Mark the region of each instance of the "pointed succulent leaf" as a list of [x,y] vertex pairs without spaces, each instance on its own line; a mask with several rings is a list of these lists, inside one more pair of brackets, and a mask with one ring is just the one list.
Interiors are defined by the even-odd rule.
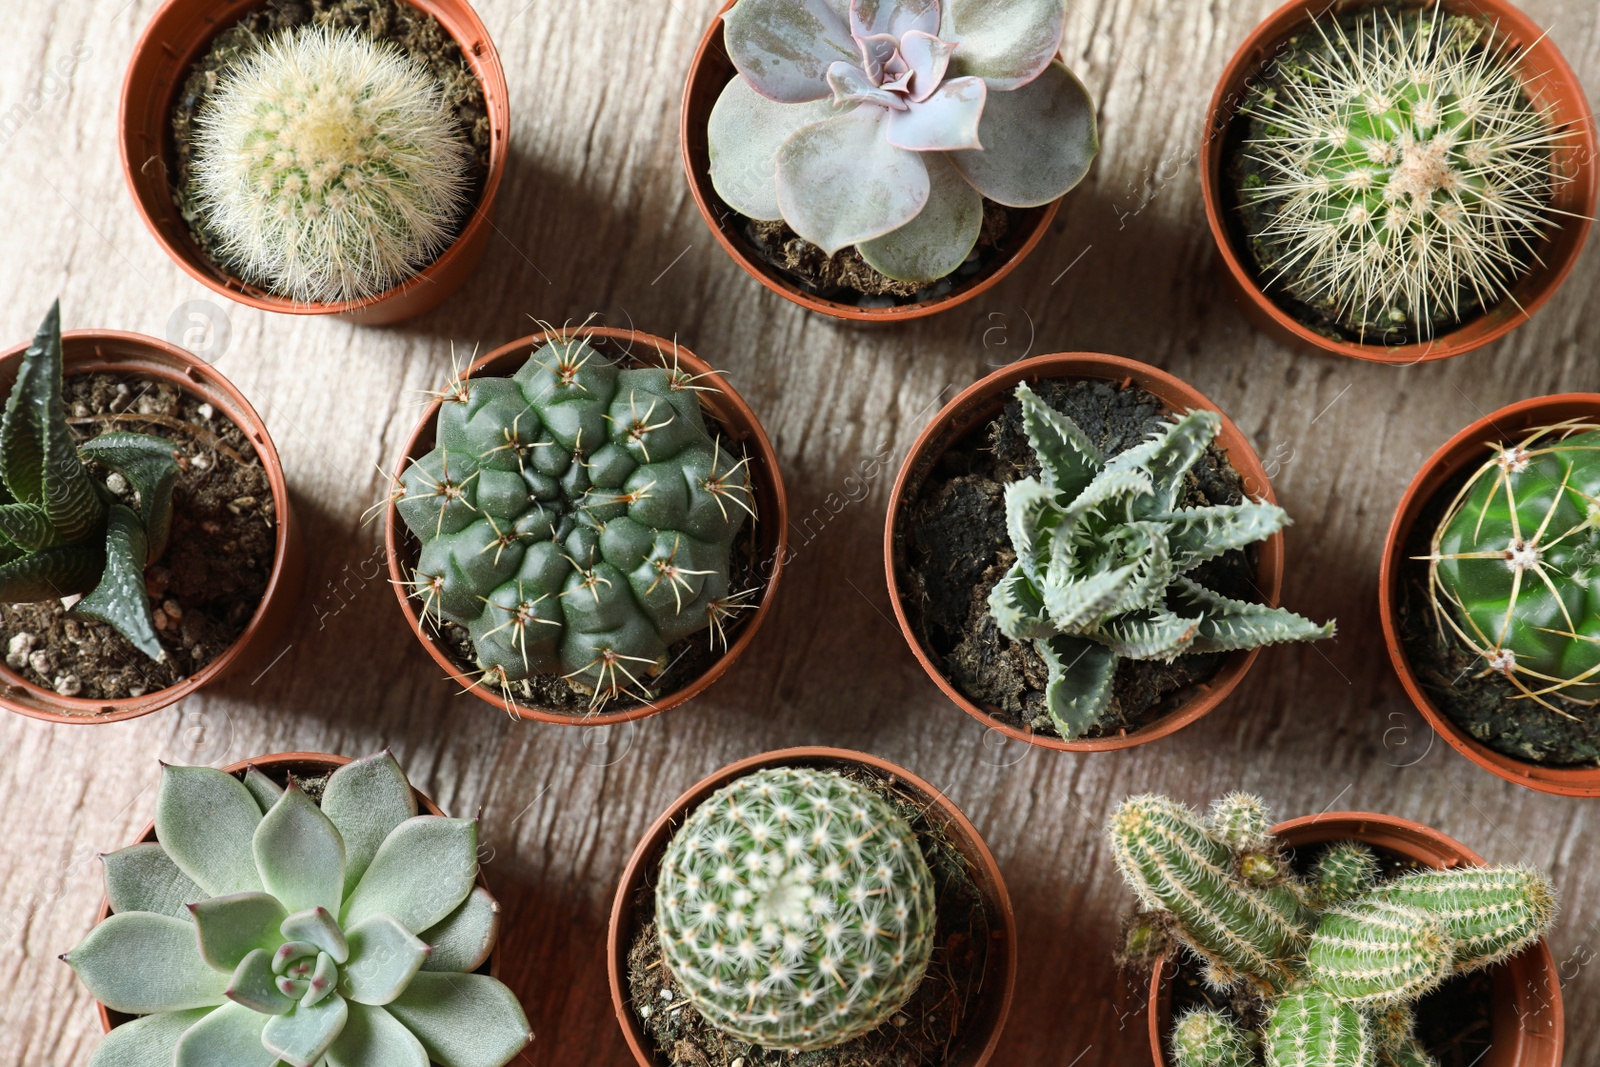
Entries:
[[263,816],[253,797],[237,779],[212,767],[164,766],[156,807],[155,824],[158,839],[177,866],[211,896],[263,889],[249,842]]
[[91,538],[86,540],[45,549],[18,557],[14,552],[8,561],[0,565],[0,602],[15,603],[30,603],[56,599],[89,591],[95,587],[105,568],[105,545],[102,539]]
[[288,913],[276,897],[264,892],[246,892],[207,899],[189,906],[198,934],[199,951],[206,964],[225,973],[231,973],[247,955],[258,949],[273,952],[285,941],[279,929]]
[[278,1057],[263,1046],[262,1034],[269,1017],[240,1004],[230,1002],[222,1005],[188,1030],[179,1041],[173,1061],[173,1067],[277,1067]]
[[501,909],[494,897],[481,887],[475,887],[457,909],[439,923],[420,934],[420,939],[431,948],[422,964],[422,969],[427,971],[465,973],[474,971],[486,961],[497,940],[501,921]]
[[1014,641],[1021,641],[1047,637],[1056,632],[1056,628],[1027,575],[1017,562],[991,590],[988,600],[989,610],[1001,632]]
[[292,913],[320,907],[337,915],[343,898],[345,850],[343,840],[331,821],[292,780],[289,787],[256,828],[252,848],[264,886]]
[[928,168],[918,154],[890,145],[883,132],[889,112],[868,104],[801,128],[787,140],[778,153],[777,193],[784,220],[801,236],[831,255],[845,247],[889,233],[915,218],[929,200],[930,186]]
[[1067,499],[1072,499],[1091,483],[1105,461],[1099,450],[1075,422],[1054,409],[1024,382],[1017,386],[1016,393],[1021,409],[1023,427],[1041,467],[1041,479],[1046,486],[1059,490]]
[[1130,659],[1171,661],[1191,648],[1198,632],[1200,620],[1163,611],[1149,614],[1124,614],[1110,619],[1095,632],[1094,638],[1109,648],[1116,654]]
[[526,1047],[532,1037],[522,1007],[510,990],[496,979],[483,975],[422,972],[418,973],[402,995],[386,1008],[419,1039],[432,1060],[443,1067],[502,1067]]
[[914,282],[932,282],[953,272],[966,261],[980,234],[983,216],[982,199],[945,159],[929,155],[924,161],[929,177],[929,198],[922,211],[905,224],[885,235],[858,243],[857,248],[864,260],[881,273],[898,280]]
[[1011,91],[1036,80],[1059,52],[1064,31],[1065,7],[1059,0],[1007,0],[1003,4],[986,0],[943,0],[940,38],[958,44],[952,73],[981,76],[995,91]]
[[980,123],[988,91],[982,78],[953,78],[944,82],[923,101],[911,101],[904,110],[892,110],[884,124],[886,138],[893,146],[917,152],[951,152],[961,150],[981,150]]
[[429,928],[450,914],[470,892],[477,873],[477,825],[475,821],[420,815],[401,824],[383,842],[363,878],[344,904],[341,925],[347,930],[376,915],[391,915],[413,934]]
[[138,649],[153,660],[165,659],[165,654],[157,635],[144,579],[148,544],[144,530],[135,514],[121,503],[109,506],[105,542],[105,565],[99,584],[73,608],[78,614],[105,622],[131,641]]
[[327,952],[319,952],[316,958],[312,976],[308,981],[305,995],[301,998],[300,1003],[303,1007],[313,1007],[334,993],[339,979],[339,969]]
[[1275,1002],[1264,1033],[1263,1046],[1267,1067],[1371,1067],[1375,1059],[1370,1024],[1364,1015],[1353,1007],[1341,1003],[1327,992],[1314,988],[1303,992],[1290,993]]
[[388,915],[376,915],[354,926],[348,932],[351,958],[341,972],[341,992],[351,1000],[370,1005],[387,1004],[401,994],[421,967],[429,953],[428,945]]
[[826,119],[834,113],[831,100],[823,99],[797,105],[777,102],[757,93],[743,77],[732,78],[720,95],[709,118],[707,129],[711,181],[719,196],[736,211],[753,219],[775,221],[783,218],[777,195],[777,157],[785,141],[801,127]]
[[172,1067],[177,1046],[184,1033],[214,1009],[198,1008],[181,1011],[159,1013],[138,1018],[114,1027],[100,1042],[89,1062],[89,1067]]
[[1238,505],[1224,505],[1181,509],[1158,518],[1164,523],[1177,570],[1181,573],[1229,551],[1262,541],[1289,525],[1288,515],[1281,507],[1260,502],[1246,502]]
[[908,34],[935,34],[940,26],[940,0],[855,0],[849,6],[849,25],[853,35],[863,37],[882,34],[899,40]]
[[174,917],[141,912],[114,914],[95,926],[78,946],[63,956],[92,995],[113,1011],[135,1014],[148,1014],[220,1004],[228,976],[207,966],[197,948],[194,925]]
[[1150,472],[1141,468],[1113,467],[1109,463],[1096,475],[1089,485],[1065,506],[1064,511],[1067,519],[1075,522],[1077,518],[1101,511],[1111,504],[1129,510],[1140,498],[1149,496],[1154,486]]
[[282,992],[278,985],[278,979],[272,968],[273,954],[265,949],[255,949],[242,958],[233,972],[225,992],[227,998],[256,1012],[271,1015],[285,1014],[293,1008],[296,1002]]
[[950,57],[956,46],[940,39],[933,34],[914,31],[906,34],[900,39],[900,52],[911,74],[910,95],[913,101],[923,101],[933,94],[944,80]]
[[1036,647],[1045,661],[1049,674],[1046,691],[1047,712],[1063,739],[1072,740],[1082,736],[1101,720],[1110,703],[1117,659],[1111,650],[1096,642],[1064,635],[1036,641]]
[[1044,566],[1051,541],[1051,535],[1060,519],[1057,493],[1034,479],[1024,478],[1007,484],[1004,495],[1007,531],[1019,565],[1025,574],[1038,575]]
[[[859,65],[840,61],[835,63],[829,68],[827,79],[832,93],[831,104],[836,107],[848,104],[866,103],[893,110],[904,111],[908,105],[901,95],[879,86]],[[885,39],[887,49],[892,53],[893,48],[892,39]]]
[[56,533],[44,508],[40,505],[20,503],[0,504],[0,536],[19,548],[31,551],[49,547],[57,541]]
[[247,767],[243,783],[248,792],[255,798],[263,815],[273,807],[284,792],[283,788],[257,768],[252,765]]
[[1140,470],[1149,474],[1151,486],[1146,499],[1135,502],[1135,512],[1139,517],[1148,518],[1170,512],[1181,494],[1186,474],[1206,451],[1221,425],[1220,415],[1210,410],[1196,409],[1165,425],[1148,439],[1108,461],[1107,470]]
[[729,56],[740,73],[760,95],[791,104],[821,99],[828,95],[825,73],[833,61],[857,61],[859,55],[850,33],[848,0],[741,0],[723,16],[725,42]]
[[428,1067],[429,1058],[422,1045],[410,1031],[383,1008],[351,1002],[348,1006],[348,1017],[344,1028],[328,1051],[327,1060],[329,1067]]
[[295,913],[284,919],[280,927],[282,938],[289,942],[313,944],[321,951],[328,953],[335,963],[342,964],[348,960],[350,952],[348,943],[333,914],[321,907]]
[[269,1017],[261,1033],[261,1044],[271,1053],[292,1067],[316,1067],[344,1027],[348,1014],[347,1004],[336,992],[311,1005],[302,1000],[291,1013]]
[[383,840],[399,825],[418,814],[415,792],[395,758],[386,750],[381,753],[353,761],[335,771],[329,780],[321,801],[321,809],[339,831],[345,846],[345,895],[353,890],[370,864]]
[[1121,539],[1122,558],[1130,559],[1137,570],[1134,579],[1126,586],[1122,595],[1110,611],[1114,614],[1158,609],[1161,605],[1164,591],[1177,575],[1164,529],[1160,524],[1147,522],[1130,522],[1121,528],[1126,537]]
[[[992,78],[978,133],[983,149],[953,152],[950,159],[983,196],[1010,207],[1034,207],[1052,202],[1080,183],[1099,150],[1094,104],[1084,87],[1064,65],[1054,61],[1030,84],[1010,92],[997,91]],[[958,49],[952,65],[960,69],[963,49]]]
[[180,469],[175,459],[175,448],[172,442],[156,436],[119,432],[101,434],[81,447],[80,454],[122,474],[139,494],[139,517],[148,541],[147,565],[159,559],[166,546],[172,515],[173,492]]
[[188,905],[203,898],[207,894],[176,866],[159,843],[136,844],[103,856],[106,892],[112,911],[119,913],[140,911],[173,916],[186,920],[190,918]]
[[1293,641],[1311,641],[1333,636],[1336,631],[1336,623],[1317,624],[1285,609],[1226,598],[1186,578],[1179,577],[1173,585],[1179,600],[1201,611],[1200,629],[1192,647],[1195,652],[1231,651]]
[[1048,576],[1040,588],[1044,605],[1051,620],[1061,633],[1080,633],[1097,628],[1138,578],[1139,566],[1135,563],[1080,578],[1060,578],[1053,574]]

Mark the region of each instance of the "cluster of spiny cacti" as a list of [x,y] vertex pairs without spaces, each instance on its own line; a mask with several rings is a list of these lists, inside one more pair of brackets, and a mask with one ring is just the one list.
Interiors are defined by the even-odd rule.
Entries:
[[1455,497],[1433,533],[1428,565],[1437,624],[1482,658],[1484,670],[1500,673],[1520,689],[1519,697],[1559,709],[1560,702],[1591,704],[1600,699],[1600,526],[1600,425],[1587,419],[1534,429],[1514,443],[1496,445]]
[[799,1050],[832,1047],[881,1025],[903,1006],[923,979],[933,947],[936,907],[932,877],[912,829],[890,801],[870,787],[830,771],[783,767],[762,770],[733,781],[698,806],[675,833],[660,863],[655,911],[660,943],[669,971],[694,1007],[713,1025],[736,1038],[773,1048]]
[[396,47],[359,32],[308,26],[273,37],[228,69],[198,114],[193,180],[201,213],[220,239],[217,255],[245,280],[300,302],[335,302],[369,297],[399,284],[433,261],[452,241],[466,199],[471,150],[435,76]]
[[1128,799],[1110,819],[1108,835],[1118,867],[1138,899],[1141,910],[1129,926],[1128,946],[1147,960],[1175,946],[1188,950],[1203,966],[1206,982],[1219,993],[1249,992],[1259,1001],[1266,1021],[1259,1031],[1247,1029],[1227,1010],[1196,1008],[1177,1018],[1170,1038],[1176,1067],[1243,1067],[1261,1056],[1269,1067],[1426,1067],[1436,1061],[1415,1039],[1414,1005],[1452,975],[1476,971],[1511,956],[1540,937],[1555,920],[1556,892],[1544,875],[1524,867],[1425,869],[1383,878],[1377,854],[1357,842],[1327,847],[1307,874],[1297,873],[1271,829],[1271,819],[1259,798],[1235,793],[1218,800],[1206,817],[1164,796],[1141,796]]
[[527,1020],[513,993],[493,977],[479,973],[499,934],[499,904],[476,883],[477,822],[418,814],[416,796],[399,765],[387,752],[342,766],[326,779],[318,804],[292,779],[285,789],[253,767],[242,780],[206,767],[165,766],[156,806],[156,840],[104,856],[107,897],[113,913],[64,957],[95,999],[113,1011],[140,1017],[109,1032],[89,1067],[145,1067],[152,1064],[287,1064],[291,1067],[428,1067],[429,1062],[460,1067],[500,1067],[531,1041]]
[[729,576],[733,540],[755,511],[747,463],[705,425],[695,378],[677,365],[624,369],[609,361],[580,337],[546,342],[514,376],[459,379],[443,394],[436,429],[436,447],[402,473],[395,507],[422,547],[409,583],[429,619],[453,622],[468,629],[485,683],[506,690],[536,674],[559,673],[597,704],[625,692],[647,698],[649,679],[664,669],[669,645],[708,628],[721,635],[725,621],[747,606],[749,592],[730,589]]
[[1325,315],[1359,340],[1426,339],[1475,310],[1497,304],[1532,262],[1557,176],[1551,165],[1551,145],[1561,132],[1548,114],[1531,104],[1517,74],[1515,54],[1495,44],[1492,24],[1430,8],[1402,13],[1382,8],[1345,20],[1336,14],[1318,17],[1293,56],[1278,59],[1243,109],[1253,122],[1244,153],[1256,172],[1246,177],[1241,193],[1250,243],[1266,281]]
[[[179,469],[173,443],[160,437],[123,432],[107,432],[76,446],[65,415],[59,303],[53,305],[24,355],[0,425],[0,603],[42,602],[87,593],[73,607],[78,614],[106,622],[152,659],[163,658],[143,571],[164,552],[171,521],[173,493]],[[133,504],[124,503],[88,470],[85,459],[118,473],[138,496]]]
[[1006,523],[1016,561],[991,593],[988,607],[1000,630],[1014,641],[1032,641],[1049,669],[1046,710],[1063,738],[1079,738],[1102,720],[1113,699],[1113,682],[1119,658],[1172,660],[1185,653],[1226,651],[1331,636],[1335,624],[1318,625],[1285,610],[1223,597],[1187,575],[1208,560],[1269,537],[1288,524],[1287,514],[1275,505],[1248,501],[1230,505],[1180,507],[1189,470],[1206,453],[1221,425],[1220,415],[1208,410],[1191,411],[1135,447],[1107,459],[1080,428],[1021,383],[1017,388],[1024,429],[1040,465],[1040,478],[1023,478],[1006,486]]
[[985,201],[1026,208],[1053,202],[1081,181],[1099,148],[1092,99],[1058,57],[1066,11],[1060,0],[853,0],[849,4],[806,0],[740,0],[724,16],[727,53],[739,72],[722,91],[707,126],[711,177],[718,194],[735,210],[753,219],[783,222],[830,255],[851,245],[878,272],[901,281],[930,282],[949,275],[965,262],[980,236]]

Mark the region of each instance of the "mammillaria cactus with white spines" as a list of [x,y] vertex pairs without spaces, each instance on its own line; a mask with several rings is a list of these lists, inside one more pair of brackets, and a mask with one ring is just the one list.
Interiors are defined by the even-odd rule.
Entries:
[[905,1004],[923,979],[933,948],[935,913],[934,882],[913,830],[892,804],[870,787],[831,771],[783,767],[761,770],[736,780],[700,804],[673,836],[662,859],[656,889],[655,919],[666,964],[694,1007],[715,1027],[743,1040],[771,1048],[801,1050],[832,1047],[879,1026]]
[[1261,1055],[1267,1067],[1436,1067],[1435,1059],[1415,1041],[1415,1004],[1452,975],[1477,971],[1507,958],[1536,941],[1555,922],[1555,889],[1543,875],[1524,867],[1422,869],[1383,879],[1377,854],[1358,842],[1333,843],[1304,875],[1293,869],[1271,832],[1239,834],[1240,823],[1271,826],[1259,799],[1234,793],[1217,802],[1205,817],[1164,796],[1128,798],[1111,818],[1107,833],[1117,864],[1139,901],[1142,955],[1151,960],[1166,945],[1183,948],[1203,965],[1206,983],[1217,993],[1247,996],[1264,1023],[1257,1032],[1224,1011],[1201,1007],[1179,1015],[1171,1035],[1175,1067],[1244,1067]]
[[724,636],[724,623],[746,607],[751,592],[729,587],[733,540],[755,513],[748,464],[707,426],[698,397],[707,388],[663,353],[664,366],[622,369],[580,337],[548,341],[512,377],[473,377],[456,381],[442,394],[434,449],[403,472],[394,501],[402,519],[423,545],[409,584],[429,619],[450,621],[468,629],[484,683],[506,692],[537,673],[559,673],[597,705],[626,692],[647,699],[649,680],[665,667],[668,647],[703,630]]
[[985,199],[1014,208],[1050,203],[1078,184],[1098,150],[1093,102],[1058,57],[1066,10],[1059,0],[740,0],[724,17],[727,51],[738,71],[713,108],[707,129],[714,188],[732,208],[751,219],[783,222],[829,255],[854,245],[868,265],[891,279],[932,282],[955,271],[968,257],[979,237]]
[[472,152],[462,129],[446,105],[441,85],[423,66],[394,47],[356,31],[309,26],[271,38],[224,76],[198,116],[193,168],[199,209],[220,238],[218,256],[245,280],[302,303],[354,300],[373,296],[405,281],[434,260],[450,243],[465,205]]
[[477,822],[418,814],[416,796],[400,767],[387,752],[342,766],[326,779],[319,806],[292,778],[285,789],[252,767],[243,779],[206,767],[164,767],[155,820],[157,839],[104,856],[107,895],[113,913],[64,958],[96,999],[113,1011],[139,1017],[114,1028],[97,1048],[90,1067],[196,1067],[200,1065],[319,1067],[502,1067],[532,1039],[524,1012],[509,988],[479,972],[499,933],[499,905],[476,883]]
[[1023,382],[1017,386],[1024,430],[1041,466],[1040,478],[1022,478],[1005,487],[1007,527],[1017,560],[989,595],[990,612],[1001,631],[1013,641],[1032,641],[1049,669],[1045,708],[1063,739],[1080,738],[1102,719],[1113,698],[1113,684],[1119,658],[1171,660],[1184,653],[1225,651],[1331,636],[1335,624],[1318,625],[1283,609],[1225,598],[1186,575],[1196,567],[1225,553],[1268,538],[1289,523],[1282,508],[1262,502],[1179,508],[1187,473],[1212,443],[1221,425],[1220,415],[1203,409],[1187,413],[1144,442],[1108,459],[1069,417],[1056,411]]

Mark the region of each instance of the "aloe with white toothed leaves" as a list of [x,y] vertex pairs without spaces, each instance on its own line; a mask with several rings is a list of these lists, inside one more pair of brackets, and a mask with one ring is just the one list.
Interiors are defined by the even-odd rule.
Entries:
[[979,237],[985,199],[1012,208],[1052,203],[1081,181],[1098,149],[1093,102],[1058,57],[1066,9],[1055,0],[739,0],[724,16],[726,50],[738,73],[724,88],[707,121],[711,183],[728,206],[753,220],[780,221],[830,255],[853,245],[870,267],[895,280],[929,283],[952,273],[967,259]]
[[387,752],[342,765],[320,783],[320,807],[291,777],[286,788],[251,766],[241,779],[210,768],[166,767],[157,801],[156,840],[104,856],[110,916],[65,957],[94,996],[110,1010],[139,1017],[110,1031],[90,1067],[215,1063],[336,1067],[383,1064],[387,1067],[501,1067],[530,1040],[525,1014],[508,989],[479,970],[494,945],[499,925],[498,904],[476,884],[476,823],[417,813],[417,795]]
[[[160,437],[112,431],[76,446],[67,422],[63,398],[62,349],[59,302],[51,308],[24,357],[0,424],[0,601],[18,603],[50,600],[85,594],[74,606],[76,613],[108,623],[151,659],[164,658],[145,586],[144,569],[164,552],[171,521],[173,490],[179,471],[174,444]],[[86,460],[118,472],[137,495],[131,505],[113,494],[85,465]]]
[[1220,596],[1188,575],[1202,563],[1274,535],[1289,522],[1282,508],[1262,502],[1179,508],[1187,472],[1203,455],[1221,427],[1220,415],[1202,408],[1187,413],[1144,442],[1108,459],[1070,418],[1058,412],[1023,383],[1016,387],[1024,428],[1041,468],[1040,478],[1023,478],[1006,486],[1007,529],[1017,561],[990,593],[990,614],[1007,638],[1032,642],[1049,669],[1045,708],[1063,739],[1079,738],[1098,724],[1110,706],[1119,658],[1171,660],[1185,653],[1248,649],[1279,642],[1312,640],[1332,635],[1334,623],[1319,625],[1285,610]]

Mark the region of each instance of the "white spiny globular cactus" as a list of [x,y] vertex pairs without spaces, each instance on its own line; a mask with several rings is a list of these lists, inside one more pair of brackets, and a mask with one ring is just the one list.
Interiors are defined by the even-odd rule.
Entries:
[[1558,176],[1551,165],[1551,146],[1563,133],[1548,113],[1530,103],[1518,75],[1515,55],[1494,40],[1494,27],[1474,18],[1443,16],[1434,9],[1398,14],[1384,8],[1348,20],[1320,17],[1305,38],[1321,40],[1277,62],[1243,109],[1252,121],[1244,157],[1257,172],[1245,175],[1241,191],[1248,235],[1263,276],[1361,342],[1419,341],[1501,301],[1534,258],[1536,245],[1549,223],[1547,208]]
[[471,150],[461,126],[447,108],[439,81],[399,49],[356,32],[309,26],[274,37],[227,74],[198,116],[194,180],[203,217],[220,236],[219,258],[240,272],[242,279],[304,304],[369,298],[401,283],[429,264],[449,245],[465,205]]
[[756,771],[719,790],[694,810],[670,842],[660,865],[655,910],[660,942],[668,968],[694,1007],[713,1025],[732,1036],[770,1048],[802,1050],[836,1046],[883,1023],[906,1003],[922,980],[934,945],[935,905],[933,879],[911,827],[886,797],[833,771],[782,767]]

